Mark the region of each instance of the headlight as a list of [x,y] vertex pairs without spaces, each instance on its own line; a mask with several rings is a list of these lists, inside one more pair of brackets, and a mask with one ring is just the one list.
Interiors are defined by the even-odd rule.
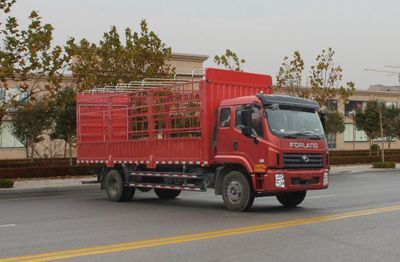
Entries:
[[329,181],[329,172],[325,172],[324,174],[323,181],[323,185],[326,186],[328,185]]
[[285,178],[284,174],[275,174],[275,186],[280,188],[284,188],[285,186]]

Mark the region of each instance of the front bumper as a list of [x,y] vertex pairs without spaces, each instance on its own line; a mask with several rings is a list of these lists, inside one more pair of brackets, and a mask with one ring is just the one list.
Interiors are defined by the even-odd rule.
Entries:
[[256,174],[252,175],[253,183],[256,193],[275,193],[292,191],[315,190],[324,189],[328,188],[329,170],[324,168],[325,169],[311,170],[290,170],[286,169],[268,170],[268,172],[264,174]]

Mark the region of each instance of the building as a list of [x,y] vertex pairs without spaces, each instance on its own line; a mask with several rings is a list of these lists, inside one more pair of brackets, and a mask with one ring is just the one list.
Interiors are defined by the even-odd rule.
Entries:
[[[333,101],[333,107],[336,104],[338,110],[345,115],[345,129],[344,133],[336,135],[336,137],[328,140],[329,143],[332,149],[343,150],[358,150],[369,149],[369,142],[367,137],[364,132],[354,129],[354,122],[351,116],[352,113],[363,108],[367,101],[375,99],[382,101],[385,101],[388,106],[400,107],[400,91],[384,91],[382,90],[356,90],[349,100],[347,104],[339,103],[337,101]],[[400,141],[395,139],[391,143],[391,148],[400,149]],[[388,143],[385,141],[385,148],[388,148]],[[375,140],[374,143],[380,143],[380,140]]]
[[[368,100],[376,99],[381,100],[396,106],[400,106],[400,88],[394,87],[389,87],[379,86],[373,86],[368,90],[356,90],[354,94],[350,97],[347,104],[343,104],[336,100],[332,100],[331,107],[332,107],[345,115],[345,129],[344,133],[328,138],[328,144],[334,150],[338,150],[369,149],[369,142],[364,132],[354,129],[354,124],[350,113],[362,108]],[[171,59],[168,61],[178,74],[180,72],[180,77],[191,78],[193,72],[195,77],[198,69],[203,69],[203,62],[208,59],[208,56],[195,54],[173,53]],[[2,125],[0,135],[0,159],[8,159],[25,158],[26,154],[25,149],[11,133],[9,118],[6,118]],[[39,144],[36,153],[42,157],[59,157],[64,155],[64,146],[63,141],[51,141],[47,140]],[[391,144],[391,148],[400,148],[400,141],[394,140]],[[71,82],[72,78],[66,75],[64,83],[67,84]],[[0,98],[5,98],[6,94],[0,90]],[[373,141],[376,143],[380,141]],[[387,142],[385,146],[387,149]]]
[[396,92],[400,92],[400,86],[393,86],[377,85],[372,85],[367,89],[370,91],[381,91]]
[[[0,159],[17,159],[26,158],[26,151],[24,147],[12,134],[10,120],[12,116],[12,111],[10,114],[4,118],[0,130]],[[184,77],[191,77],[193,70],[202,69],[204,61],[208,59],[208,56],[195,54],[173,53],[170,60],[167,61],[171,66],[175,68],[175,72],[179,73]],[[59,140],[52,141],[48,139],[38,144],[36,152],[40,157],[60,157],[64,155],[64,142]],[[10,88],[6,91],[0,88],[0,99],[5,99],[9,96],[21,92],[20,99],[24,99],[24,93],[20,90],[15,82],[9,81],[8,85]],[[72,80],[72,76],[65,76],[63,80],[63,85],[69,85]],[[45,83],[43,79],[34,78],[34,79],[30,80],[38,85],[44,85]]]

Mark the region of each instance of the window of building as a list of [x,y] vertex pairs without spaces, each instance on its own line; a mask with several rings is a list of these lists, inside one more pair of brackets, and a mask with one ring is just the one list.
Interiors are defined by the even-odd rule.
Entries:
[[[23,91],[21,88],[17,87],[11,87],[7,89],[1,88],[0,86],[0,104],[2,100],[3,101],[9,102],[13,101],[16,101],[20,103],[26,103],[28,102],[29,94],[27,91]],[[9,111],[15,111],[15,109],[14,108],[10,108]]]
[[336,134],[327,134],[326,139],[327,137],[327,143],[329,148],[331,149],[335,149],[336,147]]
[[[375,138],[373,141],[376,143],[381,142],[382,139],[378,137],[379,138]],[[388,137],[383,137],[383,141],[385,142],[389,142],[389,139]],[[391,138],[391,141],[390,142],[396,142],[396,138]]]
[[[344,142],[354,142],[352,141],[361,142],[367,142],[368,140],[368,138],[364,131],[355,129],[354,131],[354,125],[352,124],[345,124],[344,138]],[[355,139],[354,137],[355,135]]]
[[[253,132],[256,136],[263,137],[263,132],[261,116],[260,110],[257,107],[253,106],[252,108],[251,106],[252,112],[252,126]],[[241,111],[245,109],[246,108],[238,108],[236,111],[236,116],[235,127],[239,129],[243,128],[244,126],[241,121]]]
[[222,108],[220,111],[220,127],[225,128],[225,127],[229,127],[230,125],[231,113],[231,109],[229,108]]
[[366,102],[364,101],[348,101],[348,102],[345,106],[345,116],[350,116],[352,114],[363,110],[366,104]]
[[2,88],[0,88],[0,101],[5,100],[6,96],[6,89]]
[[24,147],[22,143],[20,143],[16,137],[12,134],[11,127],[11,123],[9,122],[3,122],[0,132],[0,147],[3,148],[19,148]]
[[329,111],[334,112],[332,111],[337,111],[338,109],[338,100],[334,99],[329,99],[331,100],[327,100],[327,102],[326,106],[328,110]]
[[385,106],[388,108],[398,108],[398,106],[397,102],[393,102],[389,101],[390,102],[385,102]]

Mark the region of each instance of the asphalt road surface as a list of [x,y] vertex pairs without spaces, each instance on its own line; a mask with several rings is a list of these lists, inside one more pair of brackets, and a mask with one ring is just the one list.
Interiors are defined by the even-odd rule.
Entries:
[[220,196],[214,196],[212,191],[205,193],[183,193],[177,200],[158,200],[153,192],[137,192],[133,201],[126,203],[114,203],[107,200],[103,191],[97,190],[60,192],[56,193],[0,195],[0,261],[153,261],[339,261],[400,261],[400,171],[385,171],[381,173],[366,172],[332,176],[328,190],[310,192],[301,206],[293,209],[282,208],[274,197],[258,198],[250,211],[245,213],[236,213],[225,210]]

